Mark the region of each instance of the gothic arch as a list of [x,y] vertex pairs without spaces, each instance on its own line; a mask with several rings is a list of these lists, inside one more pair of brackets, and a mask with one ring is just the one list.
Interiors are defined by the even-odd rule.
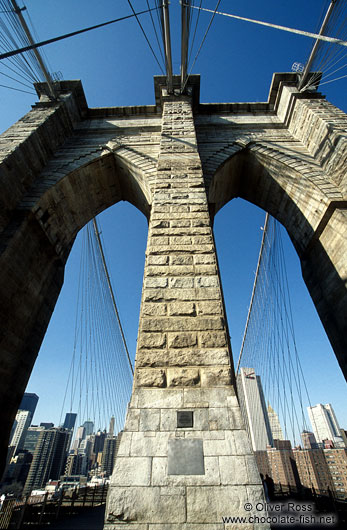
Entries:
[[[91,159],[72,164],[53,172],[49,162],[23,198],[0,236],[1,247],[0,260],[1,268],[0,291],[3,302],[0,310],[3,330],[0,334],[1,351],[0,368],[1,385],[0,394],[7,407],[2,412],[3,432],[9,431],[29,377],[63,283],[65,264],[77,233],[91,218],[110,206],[122,200],[128,201],[148,217],[150,210],[151,194],[141,170],[132,162],[107,150],[95,154]],[[7,440],[2,438],[2,453],[6,454]]]
[[346,212],[343,208],[343,198],[339,190],[315,163],[297,163],[278,149],[269,149],[259,143],[254,143],[237,152],[222,163],[214,175],[209,188],[209,198],[210,208],[213,215],[233,198],[240,197],[249,201],[267,211],[285,227],[292,241],[300,259],[303,277],[343,372],[347,377],[346,341],[347,333],[345,315],[347,311],[346,268],[347,243],[345,231],[346,223]]
[[29,196],[36,198],[31,205],[34,214],[51,240],[57,240],[62,247],[68,248],[79,230],[92,218],[105,209],[121,200],[125,200],[131,203],[145,215],[148,220],[150,210],[151,198],[151,193],[144,177],[138,167],[125,158],[119,156],[111,151],[106,151],[79,167],[68,166],[65,170],[67,174],[50,175],[49,167],[45,169],[43,177],[29,193]]

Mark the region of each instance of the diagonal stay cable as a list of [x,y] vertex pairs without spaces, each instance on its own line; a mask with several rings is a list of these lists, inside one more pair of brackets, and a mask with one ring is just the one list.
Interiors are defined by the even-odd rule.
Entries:
[[[190,52],[189,54],[188,63],[190,62],[194,44],[197,30],[199,22],[201,12],[199,8],[198,12],[195,25],[194,31],[192,39]],[[200,4],[199,6],[201,9],[202,4],[202,0],[200,0]]]
[[266,22],[248,18],[235,15],[228,13],[218,11],[196,6],[191,6],[195,9],[198,9],[215,14],[222,15],[231,18],[252,23],[265,26],[271,28],[288,32],[301,35],[307,37],[314,38],[319,40],[333,43],[347,47],[347,42],[342,39],[331,37],[293,28],[288,27]]
[[112,303],[117,320],[127,358],[132,375],[134,375],[134,372],[130,357],[127,346],[124,334],[119,315],[114,295],[109,274],[108,271],[102,246],[100,235],[96,219],[94,218],[92,219],[93,225],[96,238],[97,238],[98,246],[105,274],[112,301]]
[[[196,62],[206,38],[218,9],[218,8],[220,4],[221,0],[218,0],[215,8],[213,13],[210,20],[209,24],[206,30],[203,38],[199,48],[194,59],[193,63],[182,88],[182,92],[184,91],[185,87]],[[196,8],[194,9],[204,10],[203,8],[189,4],[183,4],[184,6]]]
[[[153,16],[151,10],[150,12],[150,16],[156,39],[163,63],[165,63],[165,61],[163,53],[160,42],[157,31],[154,21]],[[150,10],[149,0],[146,0],[148,10]]]
[[[134,16],[138,17],[138,15],[144,14],[148,12],[148,9],[134,14],[127,15],[110,21],[109,21],[76,31],[56,37],[27,46],[17,49],[11,51],[0,55],[0,60],[20,54],[24,52],[62,40],[89,31],[96,29],[118,22],[128,19],[133,18]],[[152,11],[157,9],[156,7],[151,9]]]
[[32,95],[36,95],[35,92],[31,91],[29,91],[23,90],[6,85],[0,84],[0,87],[6,88],[17,91],[30,94]]
[[137,14],[136,14],[131,2],[131,0],[127,0],[130,7],[135,17],[140,28],[155,59],[163,75],[165,75],[163,70],[157,57],[150,43],[146,33],[139,19]]

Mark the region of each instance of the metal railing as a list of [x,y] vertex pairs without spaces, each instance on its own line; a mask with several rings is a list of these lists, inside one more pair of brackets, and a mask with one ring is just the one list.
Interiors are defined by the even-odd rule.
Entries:
[[108,485],[90,487],[80,487],[76,489],[62,490],[58,496],[54,496],[50,493],[40,496],[30,496],[20,499],[6,499],[1,506],[0,515],[0,530],[6,530],[10,529],[17,530],[23,529],[28,527],[35,528],[43,528],[60,519],[80,513],[86,508],[96,507],[106,503]]

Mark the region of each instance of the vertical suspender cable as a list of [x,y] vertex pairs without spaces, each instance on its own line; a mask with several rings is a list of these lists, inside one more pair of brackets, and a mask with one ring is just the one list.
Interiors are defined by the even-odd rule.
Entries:
[[[309,58],[298,86],[299,90],[300,90],[304,87],[307,80],[310,69],[314,59],[317,52],[318,46],[321,40],[317,39],[313,47]],[[337,3],[337,0],[331,0],[331,1],[320,30],[319,35],[323,35],[323,33],[328,23],[333,10]]]
[[185,2],[181,4],[181,92],[184,89],[187,76],[188,51],[189,29],[189,23],[188,10],[190,10],[190,0],[185,0]]
[[167,87],[168,93],[172,93],[173,89],[173,79],[172,64],[171,41],[170,31],[169,8],[169,0],[163,0],[162,8],[163,8],[164,43],[165,55],[166,70],[167,80]]
[[133,367],[131,362],[130,357],[127,346],[118,311],[113,291],[107,266],[103,249],[98,228],[97,222],[95,218],[93,218],[93,225],[99,248],[106,277],[109,289],[111,296],[112,302],[117,320],[120,329],[122,340],[126,353],[129,365],[132,375],[134,375]]
[[[45,65],[40,53],[37,48],[33,48],[33,51],[39,64],[44,76],[48,86],[49,90],[49,94],[52,99],[56,99],[56,97],[53,86],[51,77]],[[11,0],[14,10],[17,15],[30,44],[32,46],[35,44],[33,38],[24,18],[18,5],[17,4],[16,0]]]
[[238,362],[236,370],[236,374],[238,374],[239,369],[246,338],[253,304],[257,283],[259,272],[261,262],[263,253],[265,239],[267,231],[268,225],[269,215],[270,214],[266,213],[262,239],[261,244],[258,260],[255,277],[253,285],[252,293],[246,323],[242,343],[239,356]]

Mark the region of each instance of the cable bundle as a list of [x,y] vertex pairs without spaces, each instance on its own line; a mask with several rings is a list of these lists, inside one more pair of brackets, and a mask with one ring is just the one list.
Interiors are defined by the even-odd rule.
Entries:
[[131,369],[128,362],[126,346],[115,305],[113,293],[110,289],[107,269],[105,269],[103,252],[99,244],[96,231],[93,227],[93,222],[89,222],[82,231],[82,246],[80,266],[74,342],[72,360],[62,407],[61,419],[66,407],[71,412],[77,412],[79,424],[91,419],[96,427],[102,429],[107,427],[111,417],[115,416],[115,427],[117,432],[123,429],[127,405],[131,395],[132,379]]
[[[1,61],[0,76],[7,79],[11,80],[11,85],[7,85],[1,84],[0,86],[6,88],[31,94],[35,94],[32,84],[36,82],[44,80],[43,74],[33,50],[5,59]],[[14,9],[13,3],[9,0],[0,0],[0,52],[3,53],[18,49],[30,45],[29,41]],[[35,32],[29,15],[27,16],[32,27],[32,31]],[[15,86],[12,86],[14,82]]]
[[[260,379],[265,400],[279,416],[285,439],[290,439],[296,444],[300,443],[299,434],[308,427],[304,410],[306,405],[310,404],[306,385],[297,350],[287,274],[281,234],[282,228],[276,220],[267,216],[262,243],[249,311],[238,364],[237,371],[243,366],[246,379],[256,378]],[[256,432],[264,418],[260,413],[252,420],[259,423],[253,426]],[[248,404],[250,410],[260,406],[255,402]],[[253,391],[254,400],[259,399],[259,391]]]

